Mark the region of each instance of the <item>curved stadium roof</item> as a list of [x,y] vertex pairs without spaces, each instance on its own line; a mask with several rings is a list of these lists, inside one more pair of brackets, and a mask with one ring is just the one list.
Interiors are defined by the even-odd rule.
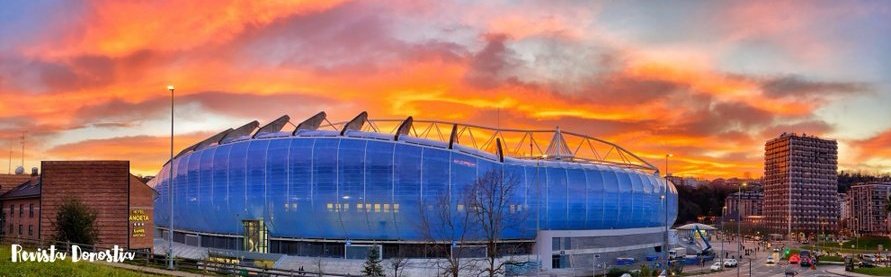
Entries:
[[[658,168],[618,145],[598,138],[571,132],[563,131],[558,127],[552,130],[536,130],[504,129],[452,122],[425,120],[415,120],[410,116],[405,119],[369,119],[367,112],[362,112],[350,121],[334,122],[329,121],[325,112],[320,112],[297,124],[292,123],[289,115],[284,115],[261,127],[258,121],[253,121],[234,129],[228,129],[182,150],[175,158],[187,153],[218,145],[250,139],[294,136],[309,137],[326,137],[343,136],[405,142],[458,150],[491,159],[547,160],[576,163],[603,164],[638,170],[658,172]],[[288,125],[293,126],[292,130],[285,130]]]

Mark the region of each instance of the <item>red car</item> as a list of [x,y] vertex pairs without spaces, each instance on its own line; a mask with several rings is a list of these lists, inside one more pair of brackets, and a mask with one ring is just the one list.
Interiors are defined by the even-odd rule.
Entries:
[[790,264],[798,264],[800,261],[800,256],[797,254],[792,254],[788,259]]

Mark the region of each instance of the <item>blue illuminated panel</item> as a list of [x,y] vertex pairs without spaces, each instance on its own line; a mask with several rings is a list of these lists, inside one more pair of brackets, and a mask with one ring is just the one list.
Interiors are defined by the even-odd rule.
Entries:
[[[169,183],[167,173],[171,165],[175,170],[174,200],[177,229],[220,234],[241,234],[243,219],[264,219],[271,237],[325,239],[424,240],[418,223],[422,212],[430,216],[442,209],[449,209],[456,220],[469,209],[459,198],[480,177],[491,171],[516,184],[508,206],[509,217],[521,221],[511,225],[502,236],[507,239],[532,239],[536,230],[576,230],[656,227],[664,224],[664,211],[660,197],[665,184],[663,179],[651,174],[608,166],[546,161],[528,161],[508,160],[504,163],[452,150],[391,141],[343,137],[321,138],[289,137],[239,141],[182,155],[159,172],[155,188],[159,194],[155,201],[155,219],[158,226],[167,226]],[[677,190],[669,185],[669,222],[677,216]],[[455,229],[435,234],[441,239],[456,238],[459,226]]]

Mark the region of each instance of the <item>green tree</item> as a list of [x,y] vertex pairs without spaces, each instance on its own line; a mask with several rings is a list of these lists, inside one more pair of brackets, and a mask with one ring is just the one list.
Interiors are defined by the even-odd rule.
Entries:
[[98,243],[98,232],[96,224],[97,212],[83,203],[78,199],[69,198],[65,200],[60,207],[55,220],[56,233],[54,239],[57,241],[67,242],[90,245]]
[[363,276],[372,277],[380,277],[384,276],[384,272],[381,263],[381,258],[379,254],[378,247],[375,245],[369,249],[368,255],[362,271]]

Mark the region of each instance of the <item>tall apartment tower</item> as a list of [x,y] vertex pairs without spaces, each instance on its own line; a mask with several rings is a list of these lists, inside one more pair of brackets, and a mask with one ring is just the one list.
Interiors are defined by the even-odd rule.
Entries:
[[785,133],[776,138],[770,140],[765,144],[764,203],[763,211],[767,226],[778,234],[813,235],[822,232],[834,232],[838,230],[839,212],[837,190],[837,142],[833,140],[825,140],[812,136]]

